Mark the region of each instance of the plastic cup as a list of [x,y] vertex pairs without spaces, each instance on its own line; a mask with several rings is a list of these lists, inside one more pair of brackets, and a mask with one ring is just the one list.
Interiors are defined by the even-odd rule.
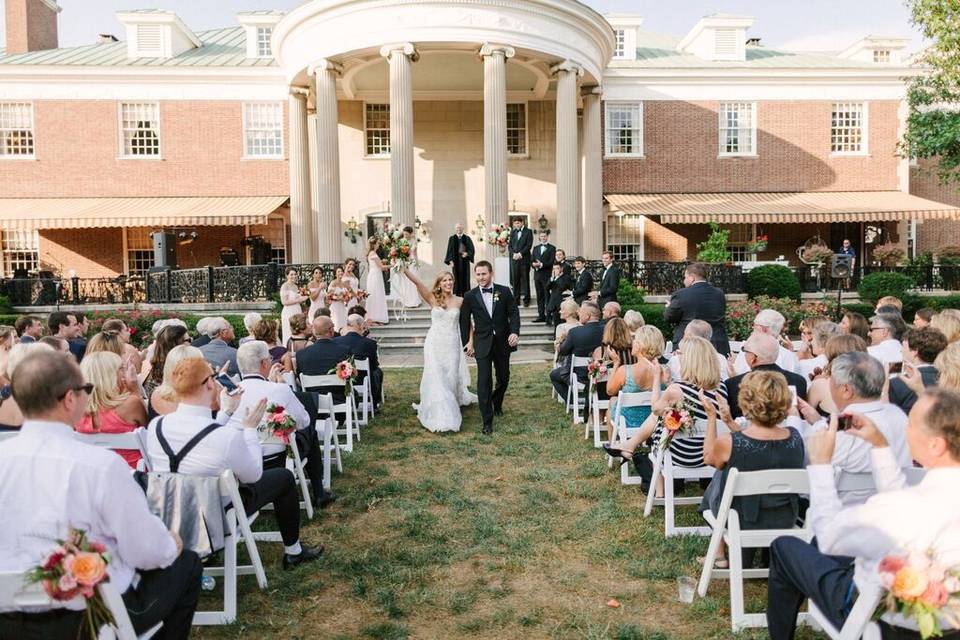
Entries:
[[677,579],[679,600],[684,603],[692,603],[696,592],[697,582],[694,578],[687,576],[677,577]]

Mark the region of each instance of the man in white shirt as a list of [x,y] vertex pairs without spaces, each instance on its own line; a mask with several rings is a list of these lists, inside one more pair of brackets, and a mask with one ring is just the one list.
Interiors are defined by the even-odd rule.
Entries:
[[[148,427],[147,452],[153,470],[163,472],[171,471],[197,476],[218,476],[227,469],[232,470],[240,485],[240,494],[247,513],[251,514],[269,503],[273,504],[284,547],[282,565],[285,570],[313,560],[322,555],[323,547],[314,549],[300,543],[300,515],[299,498],[293,473],[286,469],[263,469],[263,454],[256,430],[267,403],[265,397],[238,421],[221,426],[211,418],[211,409],[218,394],[213,369],[202,358],[188,358],[178,362],[171,375],[171,385],[181,401],[174,412],[154,419]],[[193,447],[187,445],[197,439]]]
[[887,313],[880,313],[870,318],[870,331],[869,336],[872,344],[868,348],[868,353],[879,361],[886,367],[890,364],[902,362],[903,358],[901,341],[902,335],[905,330],[905,324],[901,318],[895,314]]
[[[911,456],[929,471],[918,485],[907,488],[905,475],[878,422],[855,413],[846,435],[862,440],[868,447],[878,493],[861,505],[843,508],[837,494],[831,461],[836,459],[837,420],[810,440],[808,444],[811,507],[807,515],[811,522],[816,544],[809,544],[792,537],[779,537],[771,546],[767,615],[769,636],[773,640],[793,639],[797,614],[803,600],[809,597],[836,627],[840,629],[859,593],[878,581],[878,564],[886,555],[910,552],[933,553],[944,566],[953,569],[960,566],[960,502],[955,498],[960,481],[960,393],[938,389],[926,391],[911,411],[907,435]],[[948,631],[949,625],[942,622],[946,638],[960,637],[959,633]],[[880,626],[891,627],[885,613]],[[901,618],[896,621],[904,625],[912,623]]]
[[[713,329],[709,323],[703,320],[691,320],[687,325],[683,333],[683,338],[694,337],[700,337],[710,341],[712,340]],[[676,382],[681,380],[680,369],[680,360],[679,355],[676,351],[670,358],[668,362],[668,368],[672,380]],[[720,371],[720,378],[723,382],[728,379],[728,361],[722,354],[716,353],[718,364]],[[679,350],[679,343],[676,348]]]
[[[111,556],[108,568],[109,579],[122,595],[138,634],[163,621],[163,638],[187,638],[199,595],[202,568],[197,554],[181,550],[181,539],[150,512],[142,489],[138,486],[122,458],[110,450],[77,442],[72,427],[82,417],[91,391],[72,356],[47,350],[36,350],[18,365],[12,384],[13,396],[26,419],[18,436],[0,444],[0,512],[4,515],[0,532],[0,571],[28,571],[53,551],[55,540],[66,538],[70,528],[86,531],[89,540],[105,545]],[[83,612],[57,608],[45,611],[0,611],[0,638],[78,638]]]
[[[830,391],[839,415],[858,414],[866,416],[878,425],[889,445],[890,453],[901,467],[907,467],[912,464],[906,440],[907,416],[897,407],[882,400],[881,396],[886,376],[884,369],[874,358],[862,352],[849,352],[836,357],[831,364]],[[842,431],[837,437],[834,452],[833,466],[836,473],[865,473],[871,470],[870,447],[866,442]],[[808,403],[800,403],[804,419],[812,424],[811,429],[800,429],[806,436],[827,428],[827,423]],[[872,492],[850,491],[841,495],[846,505],[864,501]]]
[[[319,504],[323,507],[333,501],[334,497],[323,489],[323,466],[322,451],[309,413],[289,385],[283,382],[281,365],[273,363],[267,343],[257,340],[251,340],[239,346],[237,353],[237,362],[242,379],[239,385],[243,390],[238,407],[228,424],[242,429],[241,417],[247,415],[261,400],[266,399],[268,405],[280,405],[297,422],[295,436],[301,458],[305,459],[304,470],[310,480]],[[263,469],[285,468],[287,455],[285,446],[281,444],[262,444]]]
[[[762,333],[770,335],[780,342],[782,332],[786,322],[785,317],[777,311],[770,309],[762,309],[755,317],[753,325],[753,333]],[[779,353],[776,363],[782,370],[796,372],[798,362],[795,354],[790,350],[779,344]],[[750,368],[746,361],[745,353],[741,352],[736,358],[734,364],[734,369],[737,375],[749,372]]]

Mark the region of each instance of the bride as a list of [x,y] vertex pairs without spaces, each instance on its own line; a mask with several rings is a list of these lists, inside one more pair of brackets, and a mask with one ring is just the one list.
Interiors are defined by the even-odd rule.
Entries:
[[432,432],[459,431],[462,421],[460,407],[477,402],[477,396],[468,390],[469,378],[465,355],[462,347],[459,321],[462,298],[453,293],[454,281],[452,273],[444,271],[438,274],[430,290],[405,266],[401,271],[415,286],[420,295],[431,307],[431,325],[424,341],[424,365],[420,388],[420,405],[415,405],[419,420],[424,427]]

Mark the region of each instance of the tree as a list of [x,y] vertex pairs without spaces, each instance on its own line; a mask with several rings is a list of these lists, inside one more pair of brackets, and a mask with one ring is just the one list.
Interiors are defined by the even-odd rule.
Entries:
[[905,134],[901,143],[901,151],[909,157],[938,159],[937,174],[942,184],[960,181],[960,52],[960,4],[955,0],[906,0],[911,13],[911,21],[921,32],[928,46],[915,60],[925,71],[908,80],[907,99],[910,110]]
[[731,231],[722,229],[716,222],[709,222],[710,233],[707,239],[703,242],[696,245],[698,250],[697,260],[701,262],[713,263],[731,262],[732,256],[728,248],[728,239]]

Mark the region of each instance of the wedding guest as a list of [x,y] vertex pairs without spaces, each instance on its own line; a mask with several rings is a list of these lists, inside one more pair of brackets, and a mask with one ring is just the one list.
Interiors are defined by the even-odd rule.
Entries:
[[48,316],[48,326],[50,334],[67,341],[68,347],[70,351],[74,356],[78,363],[82,357],[82,355],[71,341],[78,337],[82,329],[78,322],[75,314],[61,311],[55,311]]
[[7,358],[8,358],[10,351],[17,342],[17,335],[14,326],[0,325],[0,384],[9,384],[9,379],[5,376]]
[[69,352],[69,344],[65,339],[55,336],[48,335],[40,338],[38,342],[48,345],[56,351],[63,352]]
[[933,308],[926,307],[917,310],[914,315],[913,324],[914,328],[922,328],[928,326],[936,312]]
[[951,390],[960,391],[960,343],[950,343],[947,347],[934,361],[934,365],[937,370],[939,375],[938,384],[939,387]]
[[546,323],[549,326],[556,326],[560,324],[560,310],[565,298],[565,294],[569,295],[569,291],[573,288],[573,277],[568,273],[564,272],[563,265],[556,263],[552,268],[552,272],[550,280],[547,285],[549,296],[546,305],[545,313],[547,318]]
[[[799,325],[801,344],[799,348],[795,349],[798,360],[802,361],[813,358],[812,351],[812,343],[814,330],[817,325],[823,322],[829,322],[828,318],[824,316],[809,316],[802,319]],[[793,348],[792,343],[790,348]]]
[[199,441],[177,461],[177,471],[183,474],[203,476],[218,476],[228,469],[232,471],[240,484],[240,494],[246,513],[251,514],[272,502],[283,543],[282,567],[286,570],[319,558],[324,547],[313,548],[301,543],[299,497],[293,472],[283,467],[264,470],[262,452],[256,428],[262,419],[266,398],[232,424],[220,426],[210,418],[219,392],[210,363],[200,358],[188,358],[178,363],[171,373],[171,384],[180,401],[174,412],[150,421],[147,439],[147,453],[154,471],[167,472],[171,471],[171,458],[166,451],[182,452],[187,443],[199,437]]
[[162,373],[162,381],[149,396],[148,405],[148,415],[151,420],[159,415],[165,415],[176,410],[179,400],[172,386],[172,373],[178,363],[186,358],[203,358],[202,354],[199,349],[189,344],[184,343],[174,347],[165,357]]
[[[378,346],[376,341],[363,336],[363,332],[365,324],[363,317],[357,314],[350,314],[343,334],[334,338],[333,342],[346,345],[355,359],[367,359],[371,372],[371,393],[373,402],[378,405],[382,388],[383,374],[378,357]],[[362,382],[365,373],[360,372],[357,382]]]
[[312,343],[312,336],[307,334],[307,322],[306,315],[302,313],[290,317],[291,337],[286,344],[286,351],[281,360],[285,371],[290,372],[294,371],[295,367],[294,362],[296,353],[307,346]]
[[[0,386],[0,432],[18,430],[23,423],[24,417],[12,395],[12,384],[8,383]],[[7,359],[4,375],[8,380],[12,379],[14,370],[20,362],[31,354],[40,351],[47,351],[52,352],[57,351],[52,347],[40,341],[29,343],[21,343],[13,346]]]
[[555,264],[560,266],[563,275],[572,276],[573,270],[572,265],[568,262],[565,250],[557,247],[555,254]]
[[629,328],[624,320],[618,317],[612,317],[604,325],[601,345],[594,350],[593,355],[594,360],[602,360],[612,353],[616,354],[620,362],[624,364],[631,364],[635,361],[632,352],[632,337]]
[[[296,365],[296,374],[326,375],[336,367],[338,363],[350,358],[350,350],[346,344],[334,341],[335,334],[333,321],[329,317],[319,316],[314,320],[313,329],[315,343],[297,352]],[[336,401],[343,401],[344,395],[343,387],[332,391]],[[303,389],[306,391],[315,389]]]
[[261,341],[267,344],[274,363],[280,363],[287,350],[286,348],[278,343],[277,328],[277,324],[275,320],[269,319],[262,319],[253,328],[253,336],[254,340]]
[[330,316],[334,323],[335,332],[339,330],[346,322],[347,310],[347,300],[334,299],[334,297],[344,298],[349,285],[343,279],[343,268],[338,266],[335,270],[335,277],[330,283],[327,289],[327,307],[330,312]]
[[[600,322],[601,311],[595,303],[585,300],[579,307],[579,318],[581,326],[570,329],[562,343],[557,350],[558,358],[573,355],[580,357],[590,357],[596,348],[602,344],[604,326]],[[558,366],[551,371],[550,378],[556,392],[562,398],[566,398],[570,381],[570,365],[566,367]],[[578,380],[586,381],[586,367],[581,367],[574,372]]]
[[870,325],[866,318],[861,314],[856,312],[848,311],[843,314],[840,324],[841,330],[845,333],[856,335],[869,343],[870,339]]
[[892,313],[882,313],[874,316],[870,319],[870,334],[871,344],[868,348],[868,353],[879,361],[886,367],[892,363],[902,362],[902,350],[901,339],[907,327],[900,316]]
[[564,321],[557,325],[555,332],[554,348],[555,354],[555,368],[569,368],[569,356],[560,356],[558,353],[560,347],[563,343],[570,329],[581,326],[579,320],[579,306],[572,298],[562,301],[559,310],[559,317]]
[[[357,262],[354,258],[348,258],[343,264],[344,272],[342,278],[343,282],[347,285],[352,293],[356,293],[359,288],[359,279],[356,274]],[[355,295],[345,302],[347,309],[360,303]],[[415,247],[415,238],[414,240],[414,245]]]
[[[32,353],[17,366],[12,393],[27,419],[19,436],[0,445],[0,510],[4,515],[4,526],[0,528],[0,571],[28,571],[52,551],[54,540],[67,538],[68,526],[85,531],[90,541],[103,544],[110,555],[109,581],[122,595],[135,631],[140,634],[162,622],[162,638],[188,638],[200,590],[202,568],[197,554],[183,550],[179,537],[150,512],[143,492],[120,457],[102,448],[81,443],[74,438],[72,426],[82,417],[91,387],[75,362],[61,354],[41,350]],[[33,609],[0,612],[0,629],[10,638],[77,638],[81,634],[84,612],[56,607],[49,611]]]
[[[618,415],[622,417],[627,428],[639,428],[650,415],[651,409],[649,405],[624,407],[618,411],[616,407],[618,392],[633,393],[650,391],[654,385],[660,386],[665,380],[665,375],[658,362],[663,353],[665,344],[662,332],[657,328],[649,325],[638,328],[632,339],[632,363],[621,361],[616,351],[610,354],[613,367],[606,385],[606,390],[609,398],[613,399],[608,414],[608,431],[611,435],[611,445],[618,439],[614,431],[617,426],[611,424],[610,416]],[[610,450],[609,444],[604,450]]]
[[20,342],[25,343],[31,343],[37,341],[43,334],[43,327],[42,320],[36,316],[26,315],[18,318],[15,323],[16,330],[20,337]]
[[[712,342],[711,340],[713,331],[711,325],[707,322],[703,320],[691,320],[684,330],[683,338],[694,337],[699,337]],[[677,348],[667,363],[670,379],[676,382],[681,380],[681,362],[678,343]],[[728,360],[717,351],[715,354],[720,372],[720,377],[723,382],[728,378],[729,369]]]
[[611,301],[602,305],[602,321],[605,322],[613,318],[619,318],[621,313],[621,307],[619,303],[615,301]]
[[[752,334],[765,334],[774,338],[778,344],[778,352],[776,363],[783,371],[796,372],[798,362],[795,354],[783,344],[785,340],[782,335],[787,319],[780,313],[772,309],[761,309],[754,318]],[[734,369],[737,374],[743,374],[749,372],[749,367],[746,361],[746,354],[742,351],[737,356],[734,363]]]
[[[186,323],[182,320],[178,318],[171,318],[158,320],[153,323],[151,330],[154,339],[143,352],[142,357],[145,369],[149,368],[149,364],[153,359],[154,352],[157,344],[157,340],[161,332],[168,326],[178,326],[188,330]],[[148,372],[144,370],[141,375],[145,376]],[[198,321],[198,326],[201,324]]]
[[588,299],[593,290],[594,283],[592,274],[586,268],[586,260],[579,256],[574,259],[574,267],[575,273],[573,274],[574,282],[572,289],[572,297],[579,305]]
[[946,337],[939,331],[931,327],[909,329],[904,335],[902,342],[903,366],[902,375],[892,378],[889,382],[888,398],[890,402],[908,415],[919,395],[908,383],[909,379],[916,376],[922,385],[921,389],[937,385],[939,376],[934,363],[937,358],[947,347]]
[[[93,385],[83,416],[73,427],[77,432],[89,434],[94,433],[117,434],[128,433],[147,424],[148,415],[140,394],[136,368],[131,361],[124,362],[118,354],[108,351],[99,351],[86,354],[80,366],[85,381]],[[135,470],[141,458],[139,449],[121,449],[115,451]]]
[[553,275],[553,269],[556,257],[556,247],[549,243],[550,230],[542,230],[539,234],[539,244],[532,250],[532,265],[534,269],[534,278],[536,293],[538,314],[533,323],[547,322],[547,306],[549,295],[549,285]]
[[875,314],[886,312],[893,312],[891,311],[881,311],[886,307],[893,307],[897,313],[902,315],[903,304],[901,300],[894,296],[883,296],[877,300],[875,307]]
[[238,345],[241,345],[249,341],[258,339],[254,337],[254,327],[263,319],[261,314],[256,312],[249,312],[244,315],[243,320],[244,327],[247,333],[247,335],[239,339]]
[[853,352],[859,352],[866,353],[867,343],[857,335],[849,334],[841,334],[828,339],[824,351],[827,362],[821,371],[815,375],[808,387],[806,402],[823,417],[829,418],[830,414],[838,411],[832,400],[830,389],[830,365],[836,357],[844,353]]
[[645,321],[641,313],[633,309],[629,309],[624,313],[623,318],[632,334],[636,334],[637,330],[645,325]]
[[[854,414],[849,428],[841,434],[837,431],[837,419],[807,442],[811,508],[808,513],[815,544],[787,535],[772,542],[768,587],[767,620],[771,640],[789,640],[794,637],[797,615],[803,601],[809,598],[837,629],[842,628],[857,593],[869,593],[879,586],[878,566],[885,557],[912,549],[932,553],[944,567],[960,566],[960,504],[955,497],[960,481],[960,394],[932,388],[921,397],[909,415],[907,456],[928,470],[922,482],[908,487],[897,452],[874,419]],[[870,466],[878,491],[863,504],[845,508],[837,492],[833,464],[841,435],[862,441],[869,452]],[[918,637],[917,632],[893,626],[895,622],[903,623],[904,618],[893,619],[886,613],[879,622],[883,637]],[[946,627],[945,637],[956,638],[960,635]]]
[[86,351],[87,354],[103,351],[110,351],[120,356],[124,362],[131,362],[138,373],[142,367],[142,360],[139,350],[129,343],[130,337],[129,329],[121,319],[109,319],[103,323],[100,332],[94,335],[88,343]]
[[475,250],[473,242],[469,235],[464,233],[463,225],[458,222],[455,226],[455,233],[449,237],[444,262],[448,266],[454,277],[455,282],[454,293],[459,296],[463,296],[470,288],[470,266],[475,258]]
[[833,337],[842,334],[842,330],[838,324],[828,320],[817,323],[813,328],[809,351],[809,358],[799,360],[797,371],[806,380],[812,381],[826,366],[828,362],[825,352],[826,343]]
[[195,330],[198,336],[192,339],[192,345],[198,348],[210,342],[210,338],[207,334],[207,327],[211,318],[208,316],[204,316],[198,320],[195,326]]
[[221,317],[213,317],[208,322],[208,334],[210,341],[200,349],[205,359],[218,371],[222,368],[224,364],[229,363],[227,373],[234,376],[237,372],[236,363],[236,349],[230,344],[235,338],[233,326],[225,319]]
[[289,323],[289,318],[295,314],[303,312],[302,303],[310,297],[301,293],[298,282],[299,276],[299,272],[297,268],[288,267],[285,272],[285,282],[280,288],[279,294],[282,307],[281,315],[282,333],[282,340],[284,345],[291,335]]
[[533,247],[533,232],[527,227],[524,218],[516,218],[513,222],[513,228],[509,234],[508,247],[511,259],[510,264],[510,275],[511,289],[518,304],[522,301],[523,307],[529,307],[531,299],[530,284],[531,251]]
[[189,344],[191,340],[187,328],[179,325],[168,325],[161,330],[156,339],[152,359],[149,363],[149,370],[143,381],[143,388],[149,398],[153,392],[163,381],[164,364],[167,356],[172,349],[182,344]]
[[692,263],[685,268],[683,282],[684,288],[674,293],[664,311],[664,320],[674,326],[673,342],[678,345],[683,337],[685,328],[690,321],[697,319],[706,321],[712,327],[712,341],[718,353],[725,356],[729,354],[729,341],[726,330],[726,299],[722,290],[707,283],[706,279],[709,273],[707,265],[702,263]]
[[[785,378],[786,384],[793,387],[798,398],[807,398],[807,383],[806,378],[792,371],[786,371],[776,364],[776,360],[779,354],[779,346],[776,340],[770,335],[759,333],[753,333],[746,341],[743,348],[747,364],[751,372],[760,371],[767,371],[782,374]],[[726,380],[726,387],[728,392],[730,413],[733,418],[737,418],[743,415],[738,400],[738,393],[741,384],[750,373],[734,376]]]
[[78,362],[80,362],[85,354],[87,343],[87,337],[89,333],[89,320],[84,312],[72,312],[76,319],[77,324],[76,335],[68,340],[71,352],[76,356]]
[[960,311],[953,309],[945,309],[934,316],[930,322],[930,326],[939,330],[946,336],[949,344],[960,340]]

